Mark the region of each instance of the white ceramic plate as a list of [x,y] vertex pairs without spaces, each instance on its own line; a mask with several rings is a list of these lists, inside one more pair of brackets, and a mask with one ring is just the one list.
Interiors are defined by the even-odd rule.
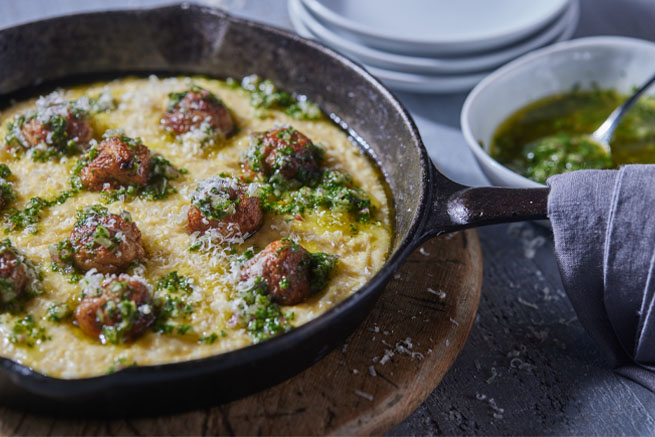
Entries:
[[[528,54],[495,71],[476,86],[467,97],[461,112],[461,128],[468,145],[483,171],[492,184],[513,187],[538,187],[543,186],[518,174],[493,159],[488,153],[488,147],[498,126],[513,113],[531,103],[547,96],[570,91],[574,86],[589,90],[595,86],[614,89],[627,95],[634,87],[642,84],[655,70],[655,42],[623,37],[589,37],[560,43]],[[655,96],[655,89],[651,88],[647,93]]]
[[[491,72],[485,71],[473,74],[453,75],[429,75],[401,72],[378,68],[364,64],[367,69],[391,88],[395,90],[422,93],[453,93],[466,91],[472,88]],[[289,0],[288,5],[290,19],[294,28],[299,35],[312,39],[318,39],[300,19],[300,15],[297,11],[301,7],[300,0]],[[569,18],[569,22],[561,39],[569,39],[576,27],[579,15],[579,9],[576,1],[574,12]]]
[[563,12],[569,1],[564,0],[358,0],[303,0],[305,5],[318,17],[333,28],[341,29],[370,46],[383,50],[403,53],[439,55],[462,54],[494,49],[514,43],[542,29]]
[[506,48],[496,51],[474,56],[450,58],[438,57],[423,57],[402,55],[378,50],[362,45],[348,39],[325,26],[313,16],[303,5],[301,1],[295,1],[293,5],[289,5],[289,13],[297,16],[311,32],[319,39],[336,50],[343,52],[368,65],[380,68],[411,73],[446,74],[479,72],[496,68],[505,63],[527,52],[551,43],[559,41],[570,37],[571,32],[565,32],[573,27],[571,23],[577,20],[579,13],[579,0],[572,0],[565,12],[558,17],[554,23],[535,35]]
[[[369,66],[364,64],[367,70],[382,81],[391,88],[402,91],[436,93],[453,93],[468,90],[485,77],[488,72],[471,75],[443,76],[432,76],[390,71]],[[305,38],[316,39],[316,38],[293,11],[299,6],[299,0],[289,0],[290,18],[293,26],[297,33]]]
[[396,90],[419,93],[438,93],[443,94],[456,93],[466,91],[472,88],[491,72],[484,72],[464,75],[446,76],[429,76],[417,74],[398,72],[366,66],[370,73],[377,77],[390,87]]

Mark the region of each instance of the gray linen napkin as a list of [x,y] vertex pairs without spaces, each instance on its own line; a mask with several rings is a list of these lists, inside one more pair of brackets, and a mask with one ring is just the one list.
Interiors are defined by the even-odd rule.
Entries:
[[617,170],[587,170],[568,173],[551,177],[547,182],[551,189],[548,201],[548,215],[552,225],[556,252],[564,286],[581,322],[606,355],[615,371],[655,391],[655,165],[630,165]]

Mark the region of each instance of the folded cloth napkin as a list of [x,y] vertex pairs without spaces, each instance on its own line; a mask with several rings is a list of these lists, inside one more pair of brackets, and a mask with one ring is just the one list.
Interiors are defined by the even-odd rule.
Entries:
[[548,215],[552,225],[556,251],[563,283],[580,321],[605,353],[615,371],[655,391],[655,165],[630,165],[617,170],[587,170],[568,173],[551,177],[547,182],[550,187],[548,203]]

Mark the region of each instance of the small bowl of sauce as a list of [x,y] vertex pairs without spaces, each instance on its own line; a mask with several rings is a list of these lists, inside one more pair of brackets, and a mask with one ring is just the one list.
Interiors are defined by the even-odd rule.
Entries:
[[589,37],[560,43],[530,53],[500,68],[479,83],[466,98],[461,115],[461,126],[469,148],[492,185],[515,187],[539,187],[544,185],[547,178],[555,174],[582,169],[613,169],[625,164],[642,163],[655,163],[655,87],[651,87],[626,114],[615,131],[610,142],[612,152],[610,156],[589,137],[609,115],[618,106],[655,71],[655,42],[623,37]]

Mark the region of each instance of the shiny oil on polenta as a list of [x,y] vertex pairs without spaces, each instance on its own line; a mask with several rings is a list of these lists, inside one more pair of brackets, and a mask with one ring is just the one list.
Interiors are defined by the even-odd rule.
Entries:
[[[272,110],[265,118],[257,117],[245,90],[228,86],[225,82],[198,77],[161,79],[153,76],[149,78],[128,78],[62,90],[65,97],[71,100],[83,95],[93,96],[108,90],[117,104],[115,108],[92,116],[91,122],[97,141],[107,129],[122,128],[127,136],[143,138],[144,145],[166,157],[175,167],[189,170],[183,179],[172,181],[177,193],[160,200],[131,199],[106,205],[111,212],[129,211],[140,230],[147,255],[143,277],[152,283],[174,270],[195,282],[194,309],[189,322],[199,336],[223,332],[213,344],[198,343],[198,336],[166,335],[150,330],[134,342],[125,344],[103,344],[84,335],[72,322],[54,323],[45,318],[46,309],[54,302],[68,302],[74,306],[79,300],[82,285],[69,282],[70,276],[52,270],[48,247],[67,238],[74,224],[77,210],[87,205],[104,203],[99,193],[82,191],[65,202],[45,210],[34,235],[27,230],[9,232],[6,237],[43,271],[44,293],[27,302],[24,314],[13,315],[6,312],[0,316],[1,354],[47,375],[64,378],[78,378],[104,374],[119,361],[147,365],[184,361],[213,355],[243,347],[253,342],[245,329],[231,327],[229,319],[233,311],[230,298],[233,294],[221,279],[228,267],[226,259],[206,250],[188,251],[194,240],[186,228],[186,215],[190,199],[198,181],[224,172],[237,177],[242,174],[241,164],[252,133],[289,123],[325,149],[325,167],[351,174],[355,183],[366,192],[375,208],[372,223],[358,225],[358,233],[350,232],[350,214],[327,211],[306,212],[302,221],[286,215],[266,214],[262,228],[237,249],[241,251],[251,247],[260,250],[270,242],[288,236],[314,253],[318,251],[336,255],[340,260],[325,290],[291,309],[295,315],[292,326],[298,326],[318,316],[353,293],[381,268],[389,251],[391,234],[390,207],[379,173],[342,130],[327,120],[311,121],[294,119],[279,110]],[[162,129],[160,119],[168,104],[168,93],[186,90],[193,83],[216,94],[231,111],[239,131],[227,140],[207,149],[195,148],[177,141]],[[36,162],[24,155],[16,157],[2,151],[0,161],[10,167],[17,198],[10,206],[20,209],[33,197],[53,198],[70,188],[70,173],[78,158],[73,157]],[[12,323],[28,313],[45,329],[49,338],[30,347],[10,342]],[[34,106],[34,99],[13,105],[0,114],[0,142],[7,134],[7,123],[15,114]]]

